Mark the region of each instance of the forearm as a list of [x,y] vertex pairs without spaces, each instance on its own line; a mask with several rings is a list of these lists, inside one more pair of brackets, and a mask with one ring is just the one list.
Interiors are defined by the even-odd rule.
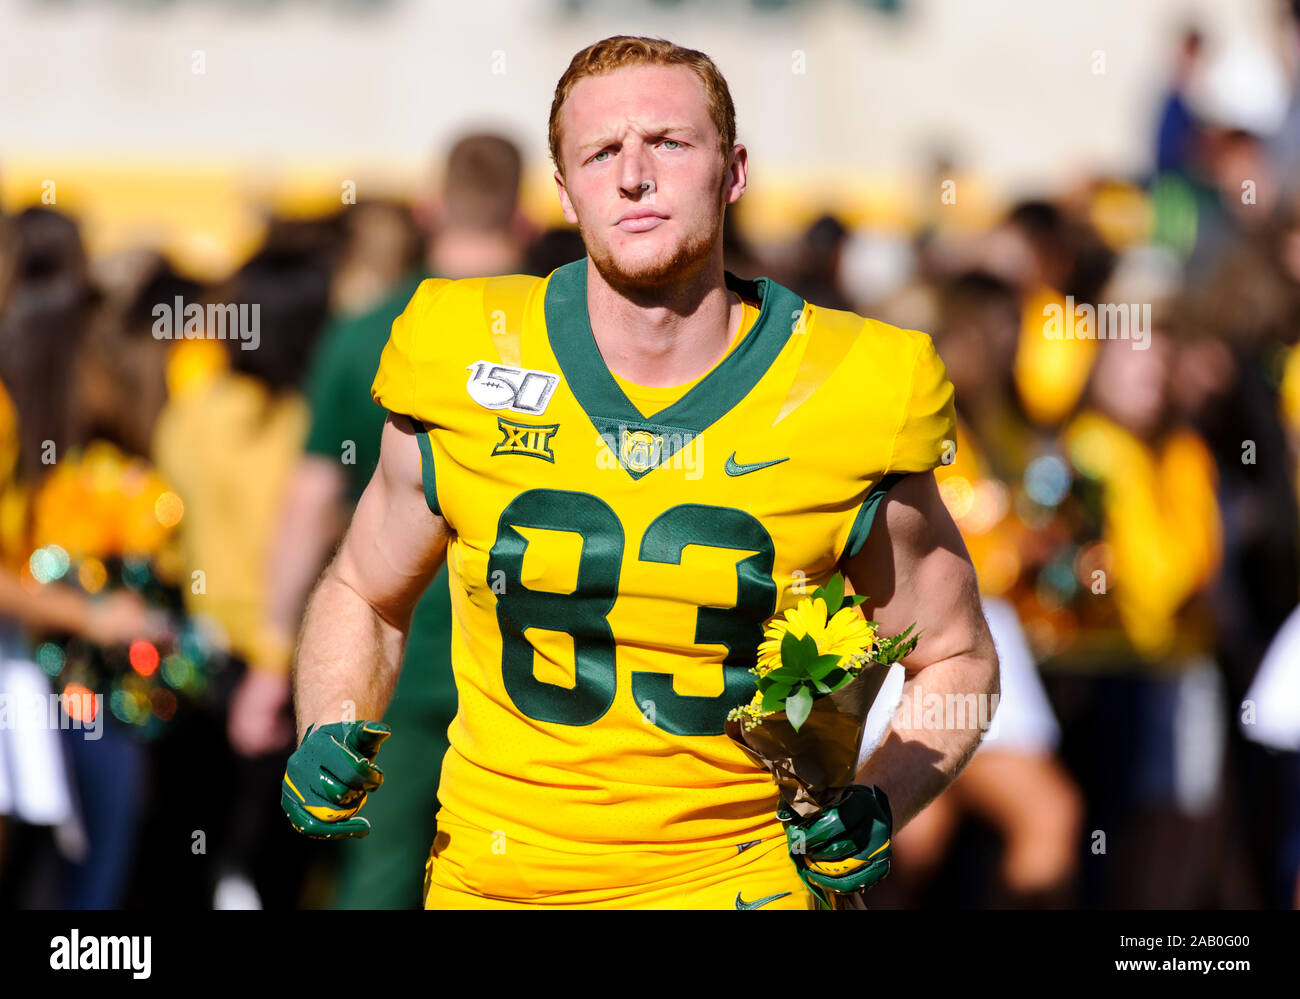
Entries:
[[299,742],[309,725],[346,720],[381,720],[393,693],[414,607],[443,562],[450,533],[443,519],[431,513],[424,497],[418,449],[408,420],[398,424],[392,414],[386,419],[379,466],[357,505],[348,533],[309,601],[301,634],[294,672],[294,693]]
[[269,601],[269,611],[271,623],[277,631],[291,638],[300,621],[311,589],[339,536],[336,530],[331,532],[308,530],[300,523],[287,524],[276,543],[270,576],[271,597]]
[[57,631],[83,634],[88,630],[90,615],[90,601],[71,588],[60,584],[49,584],[37,590],[28,590],[17,576],[6,570],[0,570],[0,614],[16,620],[34,632]]
[[996,656],[990,642],[988,648],[932,663],[912,674],[904,685],[902,701],[883,744],[858,774],[857,783],[882,787],[889,799],[895,830],[900,829],[955,779],[974,754],[996,707],[1000,690]]
[[[287,672],[295,634],[303,620],[304,608],[315,583],[343,532],[346,522],[341,506],[344,483],[338,470],[322,463],[320,459],[309,456],[301,461],[294,474],[273,543],[268,568],[268,661],[252,665],[273,672]],[[282,649],[282,659],[274,653]]]
[[386,619],[338,575],[333,564],[326,571],[308,603],[294,671],[294,697],[299,742],[309,725],[345,720],[381,719],[388,706],[399,672],[410,619],[391,621]]

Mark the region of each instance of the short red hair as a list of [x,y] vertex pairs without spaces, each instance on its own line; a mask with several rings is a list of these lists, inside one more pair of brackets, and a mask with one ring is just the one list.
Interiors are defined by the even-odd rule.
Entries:
[[549,117],[548,139],[551,158],[563,177],[564,171],[560,154],[561,134],[559,120],[560,112],[577,82],[583,78],[601,75],[623,67],[640,65],[687,66],[699,77],[705,89],[710,115],[720,138],[720,151],[725,159],[736,140],[735,109],[726,80],[711,59],[702,52],[677,45],[664,39],[635,36],[618,35],[603,39],[584,48],[575,55],[557,84]]

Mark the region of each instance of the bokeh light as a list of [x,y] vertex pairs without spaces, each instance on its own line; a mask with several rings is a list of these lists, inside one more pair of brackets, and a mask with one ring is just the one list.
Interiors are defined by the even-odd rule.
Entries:
[[130,644],[128,655],[130,663],[133,669],[142,676],[150,676],[157,670],[159,663],[159,652],[153,644],[145,640],[136,640]]
[[163,526],[169,528],[176,526],[182,519],[184,511],[184,503],[176,493],[169,491],[165,491],[156,499],[154,506],[154,513],[159,523]]

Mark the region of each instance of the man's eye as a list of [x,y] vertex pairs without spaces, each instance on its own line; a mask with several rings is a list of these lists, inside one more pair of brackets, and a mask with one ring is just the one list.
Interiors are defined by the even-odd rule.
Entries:
[[677,140],[664,139],[662,143],[666,146],[671,146],[672,148],[676,148],[680,147],[681,143]]
[[602,150],[591,158],[591,162],[601,162],[600,157],[606,156],[610,154],[610,150]]

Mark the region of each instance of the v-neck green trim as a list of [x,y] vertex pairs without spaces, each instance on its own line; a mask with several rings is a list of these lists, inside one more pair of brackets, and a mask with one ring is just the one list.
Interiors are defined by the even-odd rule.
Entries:
[[[724,271],[725,286],[742,297],[761,302],[760,314],[740,344],[677,401],[650,416],[643,416],[623,391],[607,367],[594,340],[587,305],[587,261],[586,257],[555,269],[547,284],[544,306],[548,339],[571,391],[625,469],[636,479],[649,472],[735,407],[763,377],[792,334],[805,302],[796,294],[767,277],[746,281]],[[627,446],[629,435],[641,432],[662,438],[649,459],[640,456],[629,468]]]

